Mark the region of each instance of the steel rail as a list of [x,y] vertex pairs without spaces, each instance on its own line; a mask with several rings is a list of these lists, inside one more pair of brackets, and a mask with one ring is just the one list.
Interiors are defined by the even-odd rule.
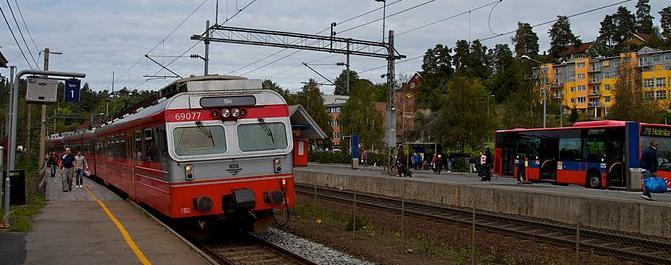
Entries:
[[[579,247],[605,255],[650,264],[671,264],[671,242],[660,239],[655,239],[628,235],[611,231],[601,231],[591,228],[580,228]],[[508,215],[486,212],[481,210],[477,212],[479,217],[475,225],[482,229],[506,234],[527,239],[531,238],[559,245],[575,247],[576,243],[577,228],[569,225],[537,220],[527,219]],[[472,215],[474,209],[459,208],[405,199],[404,204],[404,211],[410,214],[440,221],[448,220],[469,226],[473,225]],[[357,204],[385,210],[401,211],[401,199],[394,198],[357,192]],[[351,203],[354,199],[351,191],[320,187],[317,187],[317,196],[324,198]],[[295,183],[296,193],[315,195],[315,187],[311,185],[303,185]]]

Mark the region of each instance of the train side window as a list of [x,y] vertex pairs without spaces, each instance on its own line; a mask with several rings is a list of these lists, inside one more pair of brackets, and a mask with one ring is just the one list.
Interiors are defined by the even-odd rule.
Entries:
[[134,132],[134,137],[133,135],[134,141],[134,150],[133,154],[134,160],[142,160],[143,156],[143,154],[142,149],[143,151],[142,144],[142,135],[141,131],[138,130]]
[[144,151],[145,157],[144,155],[143,160],[148,161],[157,161],[155,157],[156,155],[156,147],[154,143],[153,130],[150,128],[146,128],[148,129],[144,129],[144,142],[145,144],[143,149]]
[[152,158],[154,162],[163,161],[168,159],[169,157],[168,155],[166,130],[164,126],[158,126],[153,128],[155,132],[154,134],[155,154]]
[[118,138],[118,143],[119,143],[118,147],[118,151],[117,155],[120,159],[125,160],[129,157],[127,157],[128,152],[127,143],[127,137],[125,133],[122,133]]

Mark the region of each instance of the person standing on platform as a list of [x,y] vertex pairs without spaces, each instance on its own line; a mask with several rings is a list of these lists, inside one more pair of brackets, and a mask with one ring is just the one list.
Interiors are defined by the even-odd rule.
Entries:
[[442,170],[443,162],[443,160],[442,155],[438,155],[436,159],[435,166],[435,173],[436,175],[440,175]]
[[54,178],[56,174],[57,161],[57,157],[55,153],[53,151],[49,156],[47,163],[51,171],[51,177]]
[[76,188],[83,188],[83,180],[84,170],[88,170],[88,166],[87,161],[85,157],[81,152],[82,151],[78,151],[76,156],[75,157],[74,165],[76,180],[75,179]]
[[446,159],[447,165],[447,172],[450,173],[452,172],[452,168],[454,160],[453,159],[452,155],[450,154],[448,154]]
[[[643,174],[644,180],[648,178],[653,177],[657,170],[657,162],[658,164],[657,155],[657,144],[654,140],[649,143],[649,147],[644,150],[640,161],[640,165],[644,170]],[[643,193],[641,197],[647,200],[653,200],[650,191],[646,190],[645,185],[641,185],[643,186]]]
[[493,159],[492,158],[492,154],[487,146],[485,149],[483,156],[484,159],[481,158],[481,162],[484,162],[483,169],[483,176],[482,181],[491,181],[491,167]]
[[66,148],[64,154],[61,159],[61,166],[60,164],[62,179],[62,184],[63,192],[67,192],[72,190],[72,184],[74,172],[73,168],[74,168],[75,157],[72,153],[70,148]]

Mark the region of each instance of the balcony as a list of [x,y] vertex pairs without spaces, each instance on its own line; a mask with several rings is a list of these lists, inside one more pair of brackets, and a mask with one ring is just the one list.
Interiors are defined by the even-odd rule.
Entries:
[[597,98],[601,96],[600,92],[595,90],[592,90],[591,93],[588,94],[588,97],[591,98]]
[[590,67],[588,70],[589,73],[596,73],[601,72],[601,68],[599,67]]
[[589,79],[588,82],[588,84],[599,84],[603,81],[600,79]]
[[602,107],[600,103],[601,102],[594,102],[590,101],[588,104],[588,107],[591,108],[598,108]]

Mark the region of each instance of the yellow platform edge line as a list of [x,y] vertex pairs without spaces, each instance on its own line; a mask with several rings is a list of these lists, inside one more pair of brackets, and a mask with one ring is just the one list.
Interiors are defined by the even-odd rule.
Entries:
[[115,224],[119,231],[122,235],[129,247],[137,257],[142,265],[150,265],[152,264],[146,257],[143,253],[135,243],[132,238],[123,225],[116,217],[107,207],[104,203],[97,198],[87,187],[84,187],[89,196],[99,204],[99,205],[107,215],[111,221]]

